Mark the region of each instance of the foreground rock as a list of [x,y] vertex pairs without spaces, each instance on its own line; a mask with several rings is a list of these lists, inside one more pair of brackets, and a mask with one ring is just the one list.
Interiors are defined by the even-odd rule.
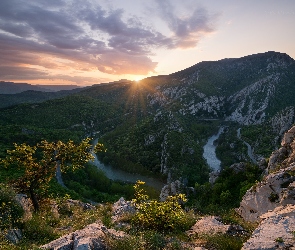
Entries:
[[289,204],[295,204],[295,176],[292,175],[293,171],[295,174],[295,164],[292,164],[291,166],[285,169],[282,169],[275,173],[270,174],[261,182],[254,186],[249,190],[246,193],[243,198],[237,211],[245,220],[253,222],[255,221],[259,221],[260,216],[268,211],[273,210],[277,207],[282,206]]
[[263,214],[280,206],[284,206],[288,204],[295,204],[295,126],[288,131],[284,135],[281,145],[282,147],[276,151],[271,155],[266,173],[271,173],[264,177],[264,180],[259,183],[246,192],[240,204],[240,206],[237,210],[240,215],[247,221],[259,221],[259,217]]
[[112,209],[112,216],[111,218],[113,223],[120,227],[125,226],[123,220],[124,222],[124,217],[128,216],[130,214],[134,214],[136,211],[134,206],[131,201],[126,201],[122,196],[118,201],[113,204]]
[[245,234],[245,231],[241,226],[237,225],[226,225],[221,222],[219,217],[215,216],[204,216],[204,217],[197,221],[193,227],[191,229],[186,232],[189,236],[196,235],[208,234],[210,235],[217,234],[221,234],[240,235]]
[[102,250],[107,249],[106,243],[106,238],[110,237],[112,238],[119,239],[124,237],[125,233],[121,231],[117,231],[113,229],[107,229],[102,223],[98,222],[99,223],[94,223],[89,225],[82,230],[78,230],[70,234],[61,237],[47,244],[40,247],[41,249],[60,250]]
[[282,206],[277,208],[273,211],[265,214],[261,217],[262,221],[253,233],[251,237],[243,246],[242,250],[265,249],[295,249],[295,234],[294,236],[295,228],[295,205],[289,205],[284,207]]

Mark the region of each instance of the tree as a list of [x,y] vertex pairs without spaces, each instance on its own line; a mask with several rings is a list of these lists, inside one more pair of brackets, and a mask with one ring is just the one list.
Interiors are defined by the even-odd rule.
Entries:
[[14,144],[15,149],[7,151],[8,155],[5,159],[1,160],[2,165],[5,167],[16,167],[20,172],[20,176],[17,178],[12,180],[13,185],[19,190],[28,194],[32,201],[35,211],[39,211],[38,193],[44,192],[48,189],[49,183],[54,176],[58,166],[64,172],[69,170],[73,171],[83,167],[83,165],[95,157],[91,153],[101,151],[103,148],[102,144],[98,144],[94,147],[88,142],[92,139],[88,138],[83,140],[79,145],[70,140],[66,143],[61,141],[53,142],[42,141],[34,146],[27,145],[26,143],[20,144]]

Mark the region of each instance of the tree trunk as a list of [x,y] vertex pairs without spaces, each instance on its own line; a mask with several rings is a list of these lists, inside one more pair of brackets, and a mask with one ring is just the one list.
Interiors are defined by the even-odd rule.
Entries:
[[31,186],[30,189],[29,188],[31,198],[35,212],[39,211],[39,205],[36,194],[34,191],[34,190]]

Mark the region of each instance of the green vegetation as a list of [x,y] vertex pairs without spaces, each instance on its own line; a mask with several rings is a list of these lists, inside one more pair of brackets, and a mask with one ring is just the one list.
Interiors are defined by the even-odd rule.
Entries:
[[[75,145],[73,141],[69,141],[66,143],[59,141],[50,143],[46,141],[42,141],[35,146],[30,146],[24,143],[20,145],[15,144],[15,149],[7,151],[8,156],[0,162],[3,167],[10,168],[14,168],[20,175],[18,178],[10,180],[20,192],[23,192],[29,195],[36,211],[39,210],[38,193],[40,195],[48,189],[48,184],[55,175],[58,167],[63,171],[70,170],[74,171],[76,169],[82,168],[89,160],[94,158],[92,154],[92,145],[88,143],[91,139],[87,138],[78,145]],[[97,144],[93,150],[94,152],[102,150],[102,144]]]
[[174,231],[184,231],[189,229],[194,223],[195,219],[191,214],[187,213],[182,209],[181,204],[187,201],[184,194],[180,194],[173,196],[169,196],[166,200],[162,202],[155,200],[151,200],[141,187],[141,185],[145,183],[139,181],[134,185],[135,193],[135,198],[133,201],[137,209],[136,213],[132,219],[132,223],[137,226],[146,229],[150,229],[161,232]]
[[16,200],[16,194],[12,188],[7,185],[1,184],[0,182],[0,230],[2,230],[6,228],[13,228],[19,226],[21,220],[24,213],[23,209],[20,205]]
[[228,211],[232,208],[238,207],[242,197],[251,186],[254,185],[257,180],[260,180],[262,171],[256,166],[249,164],[247,164],[244,171],[236,171],[231,168],[225,168],[221,173],[214,184],[206,183],[202,185],[195,183],[195,194],[193,194],[189,197],[190,199],[189,203],[198,210],[204,213],[214,213],[221,214],[225,211]]

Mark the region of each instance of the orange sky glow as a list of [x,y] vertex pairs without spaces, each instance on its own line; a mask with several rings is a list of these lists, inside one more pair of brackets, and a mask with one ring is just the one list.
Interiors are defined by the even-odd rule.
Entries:
[[66,0],[38,1],[10,0],[0,2],[0,81],[26,82],[32,84],[70,84],[85,86],[124,79],[136,81],[151,76],[169,74],[184,69],[202,61],[217,60],[225,58],[235,58],[268,51],[274,51],[286,53],[295,59],[295,34],[294,30],[295,16],[295,0],[248,0],[243,1],[225,0],[221,1],[209,0],[169,0],[165,1],[159,0],[144,1],[128,0],[124,1],[88,0],[82,1]]

